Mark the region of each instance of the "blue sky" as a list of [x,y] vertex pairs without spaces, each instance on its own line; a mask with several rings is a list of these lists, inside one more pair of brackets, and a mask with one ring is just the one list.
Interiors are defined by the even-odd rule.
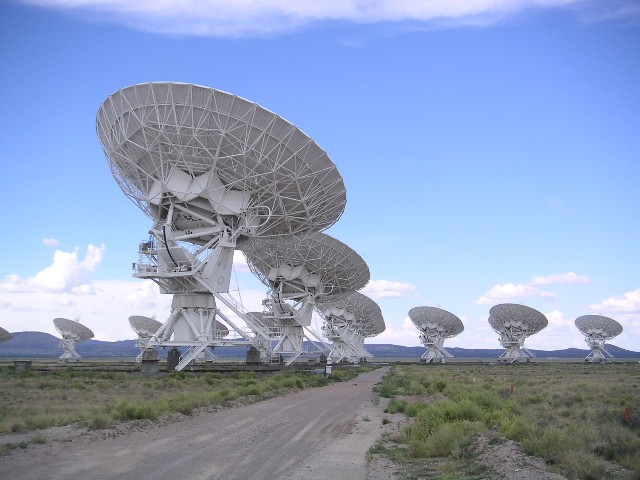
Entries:
[[[153,285],[131,278],[131,265],[151,223],[124,195],[111,176],[95,132],[95,114],[106,97],[122,87],[149,81],[178,81],[215,87],[259,103],[297,125],[327,151],[345,180],[348,201],[343,217],[326,232],[351,246],[368,262],[372,281],[364,291],[380,305],[388,330],[367,342],[419,345],[418,334],[406,315],[414,306],[439,306],[461,317],[466,331],[444,345],[471,348],[499,348],[497,337],[487,323],[490,307],[498,303],[521,303],[542,311],[550,325],[525,343],[532,348],[586,347],[573,322],[581,314],[602,314],[618,320],[625,329],[613,344],[640,351],[640,7],[635,1],[539,0],[384,2],[312,2],[280,2],[273,0],[242,2],[242,10],[214,0],[199,2],[92,0],[35,0],[0,4],[0,142],[3,235],[0,241],[0,326],[10,331],[40,330],[55,334],[53,317],[78,318],[104,340],[134,338],[127,321],[129,314],[167,318],[170,298],[157,294]],[[266,292],[239,259],[236,278],[245,304],[257,306]]]

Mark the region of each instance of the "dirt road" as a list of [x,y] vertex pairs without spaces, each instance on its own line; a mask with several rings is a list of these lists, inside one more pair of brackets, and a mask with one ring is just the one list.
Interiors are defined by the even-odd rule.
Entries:
[[255,479],[366,479],[366,452],[382,432],[381,407],[372,404],[372,387],[388,372],[386,367],[359,376],[351,381],[303,391],[238,408],[212,413],[197,414],[183,421],[150,428],[118,437],[87,442],[53,442],[46,445],[34,446],[0,459],[0,471],[3,477],[12,480],[53,479],[137,479]]

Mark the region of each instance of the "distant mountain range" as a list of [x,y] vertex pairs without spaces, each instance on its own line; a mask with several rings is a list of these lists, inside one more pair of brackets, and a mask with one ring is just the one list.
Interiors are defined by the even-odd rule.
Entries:
[[[6,359],[23,358],[58,358],[62,353],[60,339],[47,333],[39,332],[13,332],[11,340],[0,343],[0,358]],[[82,358],[136,357],[140,351],[136,344],[136,340],[126,340],[111,342],[92,340],[87,340],[76,343],[76,350]],[[366,349],[376,357],[381,358],[418,358],[427,350],[422,346],[410,347],[387,344],[365,344]],[[446,349],[456,358],[497,358],[505,349],[468,349],[454,347]],[[578,359],[585,358],[590,352],[586,349],[569,348],[562,350],[545,351],[541,350],[530,350],[539,358],[573,358]],[[244,346],[219,348],[214,351],[216,355],[222,357],[244,357],[248,348]],[[623,349],[613,345],[607,345],[607,350],[616,358],[640,358],[640,353]],[[166,350],[160,350],[160,356],[166,356]]]

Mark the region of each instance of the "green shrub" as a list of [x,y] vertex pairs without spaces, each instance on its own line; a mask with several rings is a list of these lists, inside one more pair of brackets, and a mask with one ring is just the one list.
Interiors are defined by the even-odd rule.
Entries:
[[102,414],[97,414],[90,419],[88,425],[88,430],[99,430],[109,428],[112,424],[113,420],[109,416]]
[[58,420],[55,415],[43,413],[44,414],[35,415],[27,417],[24,422],[28,430],[33,430],[49,428],[58,424]]
[[113,410],[112,417],[117,420],[130,420],[143,419],[156,420],[158,417],[158,412],[151,404],[144,402],[136,402],[122,401],[116,405]]
[[429,408],[429,404],[422,400],[418,400],[418,401],[412,403],[406,408],[405,413],[408,417],[415,417],[420,410],[427,408]]
[[386,398],[391,398],[395,395],[397,391],[397,387],[391,376],[385,376],[383,379],[381,384],[378,390],[380,396]]
[[484,419],[484,413],[481,407],[472,401],[467,399],[454,402],[442,402],[445,410],[444,413],[446,420],[450,421],[461,420],[465,420],[472,421]]
[[42,433],[38,433],[31,438],[30,443],[37,444],[42,444],[46,443],[46,438]]
[[469,437],[474,434],[485,429],[484,424],[480,422],[475,422],[464,420],[441,424],[425,439],[415,438],[411,437],[409,443],[409,452],[410,456],[415,458],[432,457],[445,457],[451,455],[454,450],[460,450],[463,444],[468,441]]
[[525,453],[542,458],[546,463],[557,464],[564,452],[570,449],[571,439],[567,436],[566,432],[555,427],[551,427],[541,432],[534,432],[526,437],[521,441],[521,445]]
[[500,433],[509,439],[519,442],[538,433],[536,428],[532,425],[531,420],[520,417],[515,418],[509,417],[504,417],[499,425]]
[[12,423],[10,427],[10,431],[13,433],[17,433],[26,431],[28,429],[23,421],[18,421],[13,423]]
[[226,388],[225,388],[219,391],[219,393],[221,398],[226,401],[237,397],[235,395],[230,389]]
[[433,382],[433,386],[437,392],[443,392],[447,385],[447,384],[448,383],[443,380],[435,380],[437,381]]
[[397,413],[404,413],[407,407],[407,402],[403,400],[395,399],[397,398],[392,398],[384,412],[392,414]]
[[257,385],[253,384],[248,386],[244,387],[240,390],[240,396],[251,395],[258,395],[256,396],[262,395],[263,391],[261,387]]
[[[537,456],[554,465],[554,471],[561,472],[569,479],[608,480],[614,467],[605,467],[604,460],[614,462],[632,472],[640,472],[640,383],[631,380],[637,373],[637,365],[620,363],[601,366],[581,363],[558,363],[549,362],[494,367],[473,365],[450,365],[445,368],[426,368],[416,365],[397,365],[378,387],[379,394],[391,399],[398,394],[418,395],[422,398],[406,406],[404,413],[413,420],[395,439],[410,448],[397,450],[418,457],[449,455],[449,461],[432,463],[437,471],[428,473],[434,478],[442,478],[443,470],[445,464],[452,465],[466,454],[466,443],[471,439],[465,433],[496,427],[499,433],[495,438],[508,438],[518,442],[526,453]],[[465,423],[475,425],[466,430],[459,425]],[[628,406],[631,414],[624,414]]]
[[202,397],[190,396],[185,395],[181,395],[170,399],[168,402],[167,409],[169,411],[177,412],[181,413],[185,415],[191,415],[194,409],[198,407],[202,406],[206,403]]
[[584,480],[599,480],[605,477],[606,470],[601,461],[596,458],[593,454],[579,451],[566,451],[562,456],[562,470],[564,474],[570,478]]

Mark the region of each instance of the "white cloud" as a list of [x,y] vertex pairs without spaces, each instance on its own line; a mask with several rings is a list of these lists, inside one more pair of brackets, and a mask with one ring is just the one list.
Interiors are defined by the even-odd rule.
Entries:
[[585,276],[579,275],[573,272],[568,272],[561,274],[554,274],[546,276],[534,276],[531,283],[534,285],[563,284],[586,284],[590,283],[589,278]]
[[410,318],[407,317],[397,326],[390,322],[386,322],[386,328],[382,333],[372,338],[368,339],[367,343],[384,344],[392,344],[412,346],[416,346],[421,345],[419,338],[420,332],[414,325]]
[[49,291],[28,292],[22,291],[0,291],[0,303],[10,303],[6,318],[3,322],[3,328],[13,331],[40,331],[59,336],[53,325],[53,319],[57,317],[75,319],[79,318],[82,323],[94,331],[96,340],[118,340],[136,338],[129,325],[128,318],[132,315],[154,316],[163,320],[168,316],[172,296],[160,294],[157,286],[152,281],[129,280],[100,280],[93,282],[93,295],[80,294],[72,291],[60,293]]
[[476,303],[481,304],[493,304],[493,303],[525,298],[541,298],[547,300],[554,300],[558,297],[551,292],[542,290],[530,285],[508,283],[503,285],[499,284],[495,285],[486,293],[477,300]]
[[539,298],[552,301],[556,300],[557,296],[552,292],[540,289],[536,286],[542,285],[563,284],[585,284],[590,283],[589,278],[572,272],[558,274],[553,274],[546,276],[534,276],[529,283],[523,284],[505,283],[507,284],[496,284],[486,293],[475,302],[481,304],[490,304],[502,301],[529,298]]
[[548,321],[549,327],[565,327],[573,325],[573,321],[565,319],[563,312],[555,310],[544,314]]
[[374,299],[389,298],[401,298],[409,293],[418,290],[415,286],[409,283],[401,282],[396,282],[382,279],[380,280],[371,280],[360,292]]
[[611,297],[598,304],[589,305],[590,309],[597,312],[612,313],[616,313],[625,315],[634,314],[640,314],[640,289],[624,293],[623,295],[616,297]]
[[14,274],[7,275],[4,280],[0,281],[0,291],[13,292],[71,292],[81,294],[90,294],[94,293],[89,276],[102,261],[105,249],[104,243],[99,247],[90,244],[87,248],[87,252],[84,260],[79,260],[77,247],[73,252],[55,251],[52,264],[32,277],[24,279]]
[[122,298],[122,304],[134,310],[140,310],[155,309],[165,303],[160,295],[159,288],[152,280],[142,280],[144,281],[130,282],[132,291]]
[[318,22],[327,21],[336,21],[373,24],[374,23],[407,21],[443,25],[489,25],[513,15],[533,9],[553,9],[584,5],[584,0],[390,0],[382,2],[377,0],[239,0],[233,1],[221,0],[21,0],[25,3],[62,10],[79,12],[101,20],[107,19],[140,30],[172,34],[210,36],[247,36],[264,35],[294,31]]
[[51,297],[51,304],[57,307],[69,307],[77,304],[74,299],[71,295],[67,294],[59,294]]
[[58,246],[61,244],[60,243],[57,239],[51,238],[43,238],[42,240],[42,244],[46,246]]

